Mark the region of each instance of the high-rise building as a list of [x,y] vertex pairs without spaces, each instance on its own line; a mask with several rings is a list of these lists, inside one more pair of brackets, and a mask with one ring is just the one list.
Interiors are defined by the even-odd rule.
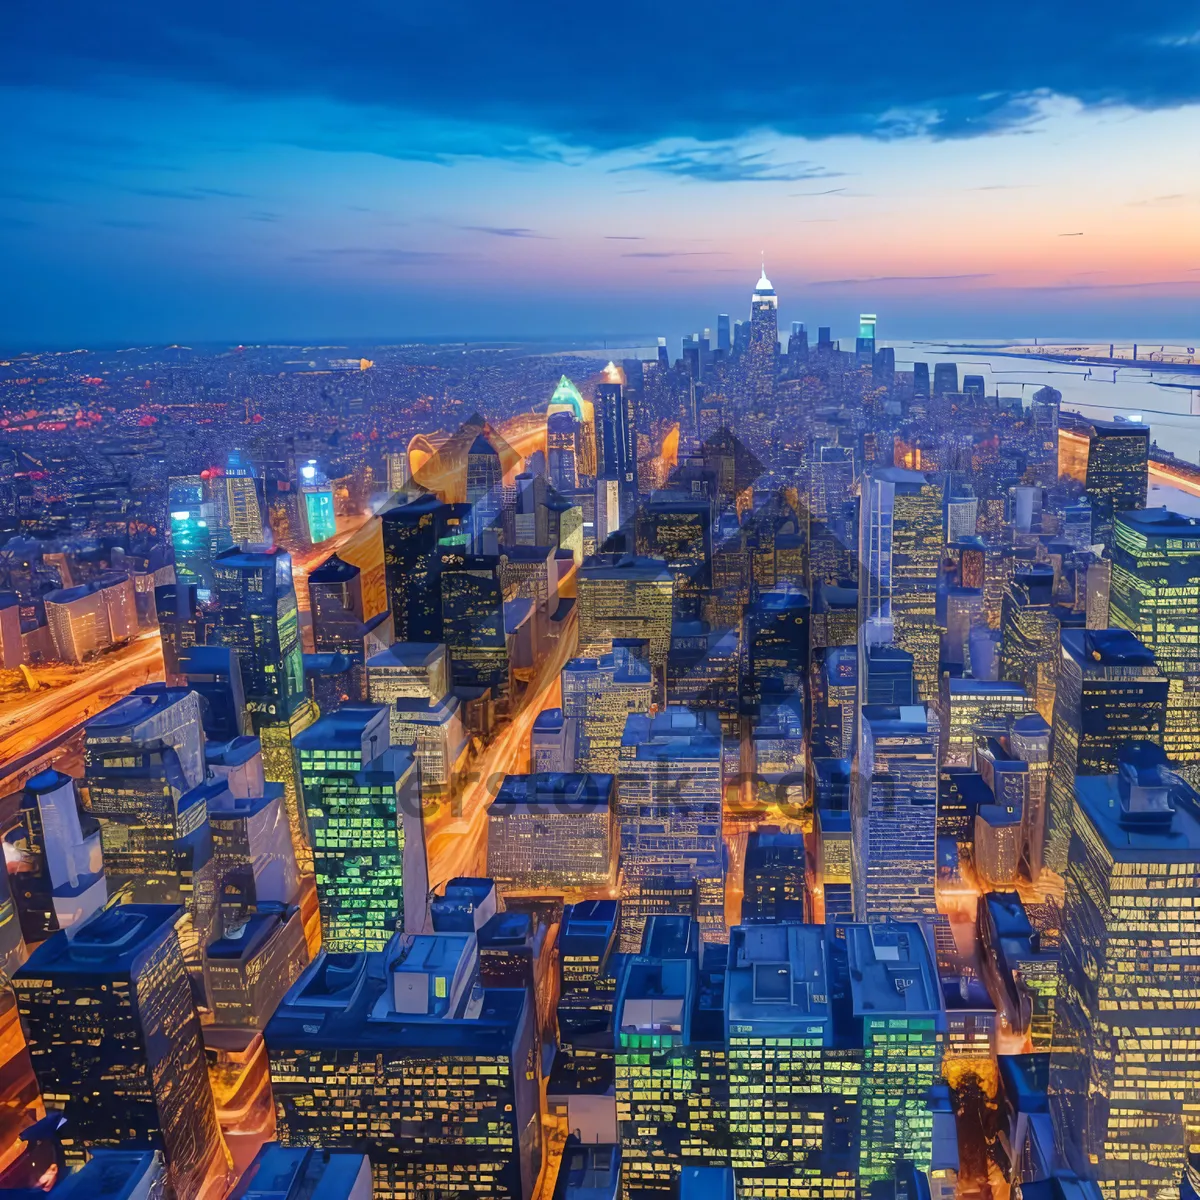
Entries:
[[1154,656],[1159,669],[1170,679],[1163,745],[1170,760],[1194,783],[1200,775],[1200,520],[1161,509],[1117,513],[1114,529],[1110,615],[1112,625],[1131,630]]
[[856,341],[856,364],[861,367],[865,365],[870,366],[874,363],[876,347],[876,338],[877,316],[873,314],[861,314],[859,318],[858,335]]
[[674,577],[663,561],[624,555],[596,555],[584,560],[578,574],[579,652],[581,656],[596,657],[611,652],[614,639],[639,639],[648,642],[650,661],[656,672],[661,673],[670,647]]
[[494,700],[507,695],[510,669],[506,621],[506,608],[500,576],[500,558],[490,555],[468,555],[459,562],[444,564],[441,570],[441,619],[442,637],[451,656],[454,685],[472,688],[489,689]]
[[334,1145],[369,1155],[375,1200],[415,1199],[434,1193],[488,1196],[503,1200],[529,1200],[538,1174],[541,1150],[533,999],[525,989],[480,987],[477,934],[467,931],[395,939],[382,954],[321,954],[287,995],[265,1031],[281,1144],[293,1147]]
[[774,405],[776,386],[778,343],[778,300],[774,288],[766,277],[765,267],[752,295],[746,359],[747,409],[738,423],[738,431],[759,451],[770,438],[775,419]]
[[797,832],[787,832],[773,826],[761,826],[750,833],[745,853],[742,912],[741,917],[743,924],[802,922],[808,918],[809,912],[804,834]]
[[217,1200],[226,1194],[230,1180],[227,1155],[210,1086],[201,1032],[175,930],[178,909],[171,905],[126,904],[98,912],[72,933],[59,931],[36,949],[12,980],[43,1098],[66,1116],[68,1136],[62,1139],[69,1160],[79,1163],[90,1148],[134,1144],[162,1149],[175,1195]]
[[731,350],[731,333],[730,318],[728,314],[718,314],[717,350],[728,355]]
[[414,746],[419,769],[422,794],[428,796],[448,788],[467,745],[459,699],[453,695],[450,659],[445,646],[418,642],[398,642],[367,660],[368,693],[371,702],[388,706],[391,744],[395,746]]
[[90,813],[100,824],[103,865],[110,895],[143,904],[183,906],[186,914],[179,931],[184,955],[201,999],[202,951],[216,927],[219,884],[207,811],[205,745],[198,693],[187,689],[150,685],[119,701],[88,721],[84,730],[84,785]]
[[857,774],[852,795],[853,829],[853,896],[855,917],[867,920],[932,918],[936,911],[934,892],[937,853],[938,723],[933,707],[922,705],[895,707],[865,705],[862,710],[862,734]]
[[273,1141],[265,1144],[242,1176],[230,1200],[330,1200],[371,1200],[372,1186],[370,1163],[364,1154],[332,1151],[317,1148],[285,1147]]
[[530,765],[533,773],[570,773],[574,771],[578,731],[577,720],[565,718],[562,707],[543,709],[535,718],[530,735]]
[[81,663],[96,653],[136,636],[138,628],[135,593],[130,576],[124,572],[108,572],[91,582],[48,592],[43,597],[47,622],[58,658],[67,663]]
[[1093,540],[1111,546],[1113,538],[1113,523],[1117,513],[1146,508],[1150,427],[1139,423],[1120,420],[1113,422],[1090,421],[1091,430],[1089,440],[1085,489],[1093,508]]
[[386,455],[386,482],[389,493],[403,490],[412,478],[410,465],[407,450],[390,451]]
[[[700,921],[705,940],[722,940],[724,933],[723,756],[721,725],[715,711],[670,707],[653,717],[633,712],[627,718],[619,754],[618,779],[622,866],[627,884],[634,893],[642,880],[669,877],[682,882],[698,881],[700,889]],[[622,945],[639,944],[642,930],[623,918]]]
[[541,773],[506,776],[488,811],[487,870],[501,890],[552,889],[563,891],[615,886],[620,845],[616,821],[616,784],[612,774]]
[[711,590],[713,582],[712,505],[707,498],[669,492],[657,492],[638,508],[636,523],[636,548],[639,555],[651,560],[663,560],[674,577],[674,607],[676,615],[689,619],[699,618],[702,598]]
[[596,422],[597,476],[617,481],[621,524],[632,516],[636,504],[638,489],[636,446],[636,420],[631,397],[616,378],[616,368],[610,363],[606,373],[606,381],[598,385],[594,409]]
[[1053,595],[1054,573],[1049,564],[1036,563],[1015,572],[1004,594],[1001,611],[999,668],[1001,678],[1022,685],[1037,711],[1048,721],[1052,719],[1060,655],[1058,651],[1063,615],[1054,605]]
[[1052,725],[1053,750],[1047,835],[1044,854],[1045,864],[1060,874],[1066,873],[1076,781],[1080,776],[1107,775],[1116,770],[1121,749],[1130,741],[1149,742],[1162,746],[1169,683],[1156,664],[1153,653],[1125,629],[1089,630],[1067,629],[1061,632],[1061,655]]
[[418,772],[412,753],[390,743],[388,711],[384,705],[346,704],[295,736],[301,794],[312,845],[324,946],[335,953],[382,949],[396,930],[423,928],[427,875]]
[[1026,713],[1031,702],[1020,683],[951,677],[947,675],[942,678],[939,720],[942,735],[941,750],[941,766],[973,767],[975,742],[978,735],[998,735],[1007,731],[1010,718]]
[[791,693],[801,688],[808,673],[810,604],[808,595],[801,589],[788,587],[763,591],[745,613],[746,641],[749,668],[756,701],[768,696]]
[[858,1104],[860,1113],[859,1186],[889,1176],[900,1159],[913,1162],[921,1171],[929,1170],[933,1149],[933,1115],[928,1106],[929,1089],[940,1079],[946,1032],[946,1014],[940,981],[922,926],[898,920],[879,925],[851,924],[831,926],[835,972],[829,988],[834,1003],[849,1001],[863,1050]]
[[563,410],[547,417],[547,464],[550,482],[555,488],[564,493],[572,491],[579,486],[578,459],[578,420],[571,412]]
[[4,846],[10,865],[9,881],[16,914],[25,940],[36,945],[59,930],[76,926],[108,903],[108,892],[102,858],[100,828],[94,816],[81,807],[74,779],[49,767],[29,780],[20,796],[18,823],[5,835]]
[[565,664],[561,676],[563,715],[566,722],[573,722],[575,731],[574,760],[576,770],[612,774],[616,772],[627,717],[632,713],[649,714],[655,691],[646,642],[614,639],[611,652],[596,658],[575,658]]
[[427,494],[381,513],[381,525],[386,581],[396,641],[442,642],[440,573],[444,561],[459,562],[467,555],[471,507],[461,504],[444,504],[432,494]]
[[298,614],[290,554],[280,548],[245,550],[233,547],[218,554],[214,560],[214,592],[219,602],[217,622],[209,641],[236,650],[242,673],[244,696],[256,728],[266,722],[287,722],[304,703],[305,695]]
[[940,630],[936,621],[936,597],[944,540],[941,484],[923,474],[895,467],[883,467],[872,471],[865,487],[861,517],[859,597],[863,645],[893,642],[913,655],[919,701],[936,701],[940,658]]
[[466,499],[471,508],[471,548],[474,553],[490,553],[495,549],[486,545],[486,534],[497,527],[501,518],[502,500],[503,470],[499,454],[489,438],[482,431],[474,439],[467,453]]
[[1191,1148],[1200,1140],[1198,1115],[1191,1101],[1200,1091],[1200,1011],[1196,1006],[1200,912],[1194,901],[1200,885],[1200,822],[1195,791],[1163,773],[1164,757],[1160,748],[1133,743],[1124,749],[1117,773],[1080,776],[1075,785],[1062,950],[1063,981],[1056,1006],[1055,1050],[1051,1059],[1050,1090],[1058,1142],[1074,1170],[1097,1180],[1105,1197],[1173,1196]]

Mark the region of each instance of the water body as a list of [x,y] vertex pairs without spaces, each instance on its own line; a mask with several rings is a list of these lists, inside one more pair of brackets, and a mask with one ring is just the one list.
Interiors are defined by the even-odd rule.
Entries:
[[[1151,427],[1151,437],[1159,446],[1193,462],[1200,462],[1200,375],[1157,366],[1094,367],[989,353],[974,344],[968,348],[946,340],[883,342],[895,349],[897,370],[911,370],[913,361],[928,361],[932,378],[934,363],[949,361],[958,363],[960,383],[964,374],[983,375],[987,393],[1021,397],[1027,406],[1037,389],[1048,384],[1063,393],[1062,407],[1096,419],[1109,420],[1137,416]],[[1010,342],[995,345],[1011,346]]]

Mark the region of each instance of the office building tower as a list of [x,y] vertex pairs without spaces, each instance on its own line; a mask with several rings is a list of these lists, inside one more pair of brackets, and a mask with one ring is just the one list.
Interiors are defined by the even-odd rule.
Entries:
[[934,364],[934,376],[932,394],[936,396],[959,392],[957,364],[952,362],[939,362]]
[[390,614],[380,613],[368,619],[365,614],[363,595],[363,575],[361,569],[334,554],[309,573],[308,582],[314,649],[318,654],[341,654],[351,658],[355,699],[365,698],[366,680],[364,666],[367,657],[385,648],[391,636]]
[[731,350],[730,318],[728,314],[718,314],[717,351],[728,355]]
[[208,1076],[201,1032],[175,930],[177,910],[173,905],[125,904],[96,913],[70,936],[62,930],[44,942],[14,976],[13,983],[33,1065],[44,1097],[66,1116],[69,1137],[63,1142],[69,1161],[80,1163],[91,1148],[132,1144],[162,1149],[175,1195],[217,1200],[228,1190],[228,1162]]
[[387,709],[383,705],[346,704],[298,734],[294,741],[299,769],[300,790],[311,840],[321,916],[323,945],[333,953],[382,949],[396,930],[418,930],[423,926],[427,875],[418,774],[412,753],[391,745]]
[[853,646],[857,645],[858,625],[858,600],[856,587],[844,587],[825,582],[819,582],[814,585],[813,601],[810,622],[810,656],[830,647]]
[[802,686],[808,672],[810,604],[808,594],[797,588],[789,587],[763,591],[745,613],[747,652],[755,699],[794,692]]
[[831,647],[824,651],[813,665],[812,678],[812,736],[814,747],[820,748],[821,754],[844,757],[853,755],[858,707],[858,655],[855,647]]
[[566,719],[562,708],[551,708],[540,711],[534,721],[530,736],[530,764],[533,773],[574,773],[576,747],[578,735],[576,719]]
[[541,1164],[533,1000],[524,989],[480,987],[477,936],[464,932],[398,938],[379,954],[321,954],[300,978],[275,1013],[265,1033],[281,1144],[290,1147],[334,1145],[368,1155],[376,1200],[424,1197],[431,1192],[529,1200]]
[[264,541],[265,524],[260,480],[254,467],[241,461],[240,455],[234,451],[222,473],[214,477],[215,486],[222,494],[223,503],[218,509],[227,517],[230,542],[239,546],[259,544]]
[[974,395],[980,397],[984,396],[986,389],[984,376],[972,374],[964,374],[962,381],[962,390],[964,395]]
[[214,560],[214,592],[219,602],[217,624],[209,641],[236,650],[242,674],[245,699],[257,729],[263,722],[289,720],[304,702],[304,682],[297,607],[290,554],[280,548],[243,550],[233,547],[218,554]]
[[577,1134],[571,1132],[564,1146],[561,1163],[552,1200],[618,1200],[621,1194],[621,1153],[619,1144],[611,1143],[582,1142]]
[[44,941],[59,929],[74,928],[108,903],[108,891],[102,856],[100,826],[90,812],[81,808],[75,780],[51,767],[31,777],[20,795],[17,823],[3,837],[13,909],[8,915],[17,921],[24,940],[34,944]]
[[464,504],[444,504],[430,493],[381,513],[381,525],[386,581],[395,639],[399,641],[442,641],[440,573],[444,556],[458,562],[467,552],[471,509]]
[[942,487],[922,473],[884,466],[872,471],[866,484],[861,519],[859,596],[863,645],[893,642],[913,655],[918,699],[928,703],[936,700],[940,649],[940,631],[936,621],[936,593],[944,541],[943,528]]
[[667,661],[666,684],[666,700],[669,705],[712,708],[717,710],[727,737],[736,738],[739,712],[738,688],[740,663],[740,638],[737,630],[729,629],[712,630],[705,621],[676,620],[673,624],[671,649]]
[[938,776],[938,722],[933,708],[923,705],[896,707],[864,705],[862,712],[862,734],[857,777],[852,795],[854,916],[866,920],[932,918],[936,912],[935,900]]
[[817,448],[810,470],[810,516],[824,522],[848,500],[854,480],[854,459],[852,451],[840,446],[821,445]]
[[1036,884],[1043,868],[1045,839],[1048,816],[1049,785],[1051,766],[1051,728],[1039,714],[1028,712],[1010,719],[1006,745],[1010,754],[1026,764],[1028,776],[1028,795],[1022,819],[1022,853],[1026,873]]
[[597,657],[611,651],[615,639],[645,640],[649,645],[650,663],[660,678],[670,646],[674,576],[663,561],[624,555],[596,555],[584,560],[577,579],[578,600],[579,654],[585,657]]
[[266,782],[259,738],[242,737],[223,744],[208,744],[205,757],[210,781],[207,800],[217,878],[221,881],[221,920],[227,925],[263,905],[293,905],[300,899],[299,873],[292,844],[283,784]]
[[814,918],[851,920],[853,912],[852,885],[851,794],[851,760],[843,758],[814,757],[813,762],[814,788],[814,832],[816,844],[815,878],[816,892],[811,907]]
[[978,498],[973,495],[952,494],[947,497],[945,527],[947,544],[958,543],[960,539],[974,537],[976,533]]
[[1091,420],[1089,440],[1085,489],[1093,509],[1093,541],[1112,547],[1115,514],[1146,508],[1150,426],[1128,421],[1103,422]]
[[90,813],[100,824],[103,865],[110,896],[153,905],[182,905],[187,915],[179,930],[183,952],[199,997],[203,999],[201,951],[215,928],[219,887],[207,809],[205,739],[201,723],[199,694],[188,689],[149,685],[94,716],[84,727],[84,785]]
[[913,656],[907,651],[893,645],[875,645],[868,648],[863,660],[864,676],[862,683],[863,703],[895,707],[917,704],[916,682]]
[[428,797],[450,788],[454,773],[468,747],[460,701],[451,691],[452,682],[450,657],[445,645],[417,642],[398,642],[372,656],[366,663],[368,692],[371,703],[387,705],[392,746],[413,746],[419,767],[422,794]]
[[578,468],[578,420],[571,412],[563,411],[550,415],[547,419],[547,458],[550,483],[561,492],[566,493],[574,490],[580,483]]
[[561,677],[564,722],[575,724],[574,762],[576,770],[612,774],[616,772],[627,717],[632,713],[649,714],[655,691],[646,642],[614,639],[612,651],[597,658],[575,658],[565,664]]
[[334,536],[337,531],[334,504],[333,485],[313,458],[299,467],[299,494],[302,523],[309,542],[316,546]]
[[742,912],[742,924],[802,922],[808,919],[809,911],[804,834],[797,832],[786,832],[774,826],[761,826],[750,833],[745,855]]
[[207,587],[210,581],[209,566],[211,555],[210,537],[204,504],[204,486],[199,474],[184,476],[171,476],[168,481],[168,496],[170,543],[174,551],[176,579],[181,582],[190,582]]
[[1047,564],[1036,563],[1016,570],[1004,594],[1001,611],[1000,678],[1022,685],[1035,707],[1047,721],[1052,719],[1056,683],[1060,657],[1058,650],[1062,619],[1053,602],[1053,569]]
[[177,672],[183,678],[180,685],[197,693],[201,697],[200,714],[205,737],[224,742],[249,732],[250,723],[245,701],[241,669],[237,652],[224,646],[205,645],[192,647],[181,654]]
[[1010,1029],[1029,1036],[1035,1050],[1049,1050],[1053,1043],[1056,998],[1059,980],[1058,942],[1035,928],[1018,892],[996,891],[986,895],[978,909],[977,924],[985,978]]
[[1113,625],[1130,630],[1154,656],[1159,669],[1169,680],[1168,703],[1162,744],[1171,762],[1193,782],[1200,773],[1200,520],[1163,509],[1119,513],[1115,519],[1112,567],[1110,617]]
[[746,355],[747,411],[739,423],[740,428],[755,446],[761,446],[773,427],[775,415],[773,410],[776,388],[778,342],[778,298],[765,273],[765,267],[752,295],[748,345]]
[[1126,629],[1090,630],[1066,629],[1061,633],[1061,656],[1052,726],[1053,751],[1047,835],[1044,862],[1054,871],[1065,875],[1077,776],[1108,775],[1116,770],[1120,750],[1130,741],[1149,742],[1162,746],[1169,686],[1151,651]]
[[942,733],[940,753],[942,767],[973,767],[976,740],[979,735],[997,736],[1008,731],[1010,719],[1028,712],[1031,703],[1023,687],[1017,683],[947,676],[942,677],[939,722]]
[[494,700],[504,697],[508,692],[510,666],[503,594],[499,560],[496,556],[468,555],[462,562],[443,566],[441,573],[441,603],[443,639],[450,654],[454,685],[489,690]]
[[[618,781],[622,864],[627,884],[635,894],[640,883],[651,878],[672,878],[680,882],[697,882],[700,889],[700,919],[704,940],[720,940],[724,935],[723,755],[722,732],[716,712],[669,707],[653,717],[633,712],[627,718],[619,754]],[[627,922],[622,929],[622,945],[639,943],[642,930]]]
[[632,516],[637,500],[638,484],[636,448],[636,420],[631,397],[623,388],[615,367],[610,363],[606,373],[606,381],[597,386],[594,409],[596,423],[597,475],[618,482],[621,523]]
[[859,318],[858,335],[856,339],[856,365],[861,366],[873,366],[876,349],[876,332],[877,318],[875,314],[861,314]]
[[502,502],[503,470],[498,452],[486,434],[482,432],[475,437],[467,453],[466,501],[471,508],[471,550],[476,554],[492,552],[485,542],[485,535],[497,527],[501,517]]
[[299,1147],[285,1147],[274,1141],[265,1144],[241,1177],[229,1200],[365,1200],[372,1200],[372,1185],[370,1162],[364,1154]]
[[636,521],[636,548],[639,555],[652,560],[662,560],[674,577],[674,606],[676,615],[686,619],[697,619],[704,596],[711,590],[713,582],[712,505],[706,498],[667,492],[656,493],[638,509]]
[[931,394],[929,367],[927,362],[914,362],[913,367],[914,398],[928,399]]
[[859,1186],[890,1176],[899,1160],[908,1160],[926,1172],[932,1161],[933,1116],[928,1107],[929,1090],[940,1078],[946,1031],[946,1015],[939,978],[921,925],[898,920],[879,925],[849,924],[830,927],[839,967],[829,989],[834,1004],[848,1001],[863,1051],[858,1101],[860,1113]]
[[1097,1180],[1105,1196],[1129,1197],[1173,1194],[1197,1135],[1197,1116],[1189,1101],[1200,1092],[1200,1013],[1195,1004],[1200,913],[1193,903],[1200,884],[1200,824],[1195,791],[1162,771],[1166,761],[1160,748],[1133,743],[1124,748],[1117,773],[1079,776],[1075,789],[1062,947],[1063,982],[1056,1008],[1055,1052],[1051,1058],[1050,1089],[1057,1140],[1073,1169]]
[[205,947],[205,969],[212,1000],[213,1024],[223,1028],[257,1029],[264,1027],[287,991],[307,964],[309,958],[299,907],[264,907],[229,924],[222,935]]
[[509,891],[550,889],[563,892],[595,887],[607,888],[615,885],[620,845],[616,821],[616,787],[613,775],[542,773],[506,776],[488,811],[487,870],[499,889]]
[[43,596],[47,622],[57,657],[60,661],[77,664],[114,645],[129,641],[138,631],[136,602],[132,580],[126,572],[107,572],[94,581],[74,587],[52,590]]
[[[836,1048],[834,1002],[830,985],[826,928],[812,925],[746,925],[731,930],[723,1019],[727,1067],[730,1176],[740,1175],[743,1189],[759,1195],[844,1195],[843,1175],[851,1176],[857,1166],[858,1115],[854,1101],[859,1087],[857,1056]],[[728,1192],[692,1192],[696,1195],[733,1195],[732,1187]],[[714,1165],[708,1172],[716,1176],[721,1169]]]

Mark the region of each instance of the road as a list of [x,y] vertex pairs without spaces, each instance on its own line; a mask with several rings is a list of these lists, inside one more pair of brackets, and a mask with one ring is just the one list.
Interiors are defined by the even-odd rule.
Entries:
[[14,763],[42,746],[51,747],[70,730],[142,684],[163,680],[164,674],[161,642],[157,630],[144,632],[127,645],[91,662],[71,681],[60,686],[41,690],[0,706],[0,785]]
[[572,612],[560,640],[538,667],[518,712],[484,751],[471,769],[471,781],[458,803],[426,818],[426,836],[430,886],[440,888],[446,882],[459,876],[484,874],[486,867],[487,810],[504,774],[527,771],[530,733],[537,714],[557,703],[560,671],[576,651],[576,615]]

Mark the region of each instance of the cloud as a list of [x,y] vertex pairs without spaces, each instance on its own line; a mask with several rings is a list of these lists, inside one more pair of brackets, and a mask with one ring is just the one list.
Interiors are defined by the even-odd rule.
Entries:
[[282,220],[281,214],[275,212],[265,211],[256,211],[248,214],[248,219],[260,222],[269,223],[274,223]]
[[468,231],[478,232],[497,237],[521,239],[541,239],[550,240],[547,235],[541,234],[532,229],[523,227],[504,227],[484,225],[463,225],[458,228]]
[[842,175],[804,161],[776,163],[764,151],[747,151],[728,144],[715,144],[659,151],[636,162],[611,169],[615,172],[645,170],[707,182],[765,182],[833,178]]
[[379,265],[398,266],[420,265],[458,260],[467,257],[453,252],[422,250],[394,247],[351,246],[317,249],[291,256],[291,261],[304,262],[331,261],[351,259],[357,261]]
[[153,230],[162,228],[160,222],[144,220],[115,218],[102,220],[100,224],[110,228],[137,231]]
[[700,251],[645,251],[627,252],[620,256],[624,258],[645,259],[670,259],[684,257],[711,256],[724,255],[726,251]]
[[1001,183],[997,184],[982,185],[968,188],[964,190],[975,192],[994,191],[1021,190],[1034,186],[1030,184],[1015,184]]
[[834,195],[846,193],[847,189],[843,187],[828,189],[818,191],[789,193],[789,197],[809,197]]
[[[323,0],[213,0],[203,5],[171,5],[151,0],[105,5],[83,0],[18,0],[7,14],[9,39],[24,50],[5,64],[7,83],[107,92],[139,79],[262,98],[331,101],[364,111],[411,115],[481,130],[480,114],[515,133],[511,139],[478,136],[469,146],[428,144],[422,154],[433,162],[461,152],[496,157],[553,154],[553,143],[596,150],[643,148],[675,137],[727,142],[766,130],[807,137],[972,137],[1031,126],[1047,96],[1062,95],[1089,107],[1171,108],[1200,101],[1195,0],[1165,0],[1140,8],[1132,31],[1126,0],[1095,0],[1083,14],[1078,4],[1041,4],[1020,20],[1009,6],[993,3],[965,8],[948,0],[929,0],[916,12],[887,0],[861,0],[849,12],[831,5],[811,11],[802,22],[779,0],[754,13],[768,37],[713,36],[729,19],[723,0],[666,0],[655,8],[656,26],[671,30],[672,53],[656,56],[653,71],[628,50],[628,31],[645,22],[641,0],[612,0],[599,27],[589,10],[538,0],[502,8],[471,0],[439,5],[328,4]],[[604,66],[603,87],[579,86],[579,49]],[[375,130],[379,154],[406,151],[394,129]]]
[[992,277],[990,273],[968,273],[966,274],[924,275],[873,277],[820,280],[809,282],[808,287],[822,287],[887,284],[942,281],[957,281],[983,279]]
[[605,240],[628,241],[641,241],[645,240],[643,236],[639,235],[605,235]]

